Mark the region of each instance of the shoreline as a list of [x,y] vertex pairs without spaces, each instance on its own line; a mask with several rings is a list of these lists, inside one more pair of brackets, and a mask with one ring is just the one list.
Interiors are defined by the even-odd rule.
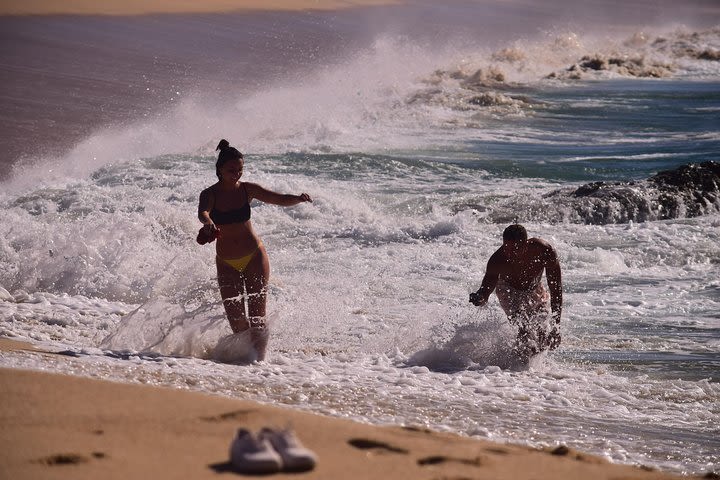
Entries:
[[[318,464],[313,471],[302,473],[282,473],[266,476],[276,478],[335,479],[393,478],[398,479],[475,478],[512,479],[519,478],[552,479],[669,479],[692,478],[646,468],[610,463],[604,459],[562,446],[544,449],[499,443],[429,430],[422,427],[376,426],[253,401],[157,386],[120,383],[62,374],[7,368],[0,365],[0,388],[3,393],[3,408],[0,413],[4,427],[0,436],[0,475],[4,478],[152,478],[158,480],[174,478],[212,478],[233,473],[228,454],[229,445],[238,427],[256,431],[265,426],[276,428],[291,426],[305,445],[318,455]],[[0,337],[0,351],[21,351],[52,355],[27,343]]]
[[201,2],[190,0],[156,0],[148,1],[138,0],[95,2],[91,0],[79,0],[72,2],[59,2],[51,0],[29,0],[25,1],[11,0],[0,5],[0,16],[51,15],[92,15],[129,16],[159,14],[187,14],[264,11],[300,11],[307,10],[326,11],[362,7],[378,6],[398,4],[399,0],[205,0]]

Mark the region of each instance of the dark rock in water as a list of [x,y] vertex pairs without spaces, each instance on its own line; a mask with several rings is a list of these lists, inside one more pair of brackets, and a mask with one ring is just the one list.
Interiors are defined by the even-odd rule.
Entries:
[[700,52],[696,55],[698,59],[713,61],[720,61],[720,50],[707,49]]
[[635,182],[630,182],[626,183],[620,182],[615,182],[610,184],[605,182],[600,181],[583,185],[576,190],[573,195],[579,197],[591,196],[595,194],[604,189],[614,186],[634,186]]
[[500,224],[514,222],[580,223],[602,225],[697,217],[703,215],[720,213],[720,162],[708,161],[698,164],[684,165],[675,169],[661,172],[644,180],[608,182],[599,181],[585,184],[579,187],[571,187],[554,190],[540,197],[526,194],[514,195],[490,201],[486,199],[465,199],[452,208],[456,212],[471,210],[485,222]]
[[581,67],[594,70],[608,70],[608,61],[600,56],[593,57],[585,56],[581,59],[580,66]]
[[626,223],[630,221],[645,221],[650,219],[651,212],[654,210],[651,198],[649,198],[646,191],[633,182],[629,183],[620,182],[614,183],[596,182],[591,184],[584,185],[569,195],[573,198],[584,199],[573,203],[574,210],[585,223],[595,224],[616,223]]
[[570,200],[570,205],[584,222],[594,224],[637,222],[675,218],[694,217],[720,211],[720,163],[709,161],[698,164],[685,165],[673,170],[663,171],[644,181],[634,182],[595,182],[584,185],[569,193],[565,190],[559,190],[552,193],[545,198],[554,198],[562,201],[562,196]]
[[463,83],[467,87],[491,87],[505,82],[505,76],[503,72],[496,68],[492,67],[487,69],[480,69],[465,79]]
[[694,217],[720,210],[720,163],[710,161],[699,164],[684,165],[674,170],[664,171],[650,178],[649,182],[655,185],[659,191],[658,202],[668,214],[667,218],[676,218],[680,216]]
[[576,63],[567,68],[565,71],[557,72],[553,72],[546,77],[549,78],[558,78],[570,80],[584,78],[585,74],[603,71],[611,71],[623,76],[631,77],[650,78],[660,78],[670,76],[675,69],[674,65],[647,60],[643,56],[633,58],[627,57],[606,57],[600,54],[592,56],[584,56]]
[[649,179],[650,181],[655,183],[660,186],[672,186],[681,188],[694,190],[700,187],[701,190],[711,192],[718,192],[719,188],[720,170],[720,163],[712,161],[708,161],[700,164],[695,164],[685,165],[673,170],[662,171]]

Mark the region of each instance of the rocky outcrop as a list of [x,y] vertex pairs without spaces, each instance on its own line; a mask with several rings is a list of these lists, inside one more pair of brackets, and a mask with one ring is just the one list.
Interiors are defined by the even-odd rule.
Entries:
[[648,60],[643,57],[629,58],[598,55],[592,56],[584,56],[576,63],[571,66],[564,72],[553,72],[546,78],[573,79],[579,79],[584,78],[583,74],[590,72],[609,71],[622,76],[642,78],[661,78],[670,76],[674,71],[674,67],[666,63]]
[[720,213],[720,162],[707,161],[702,163],[684,165],[672,170],[663,171],[647,179],[635,181],[599,182],[588,183],[578,187],[561,188],[541,196],[515,195],[489,205],[482,199],[459,203],[452,209],[456,212],[472,210],[486,222],[499,223],[534,221],[551,223],[608,224],[617,224],[697,217],[704,215]]
[[685,165],[675,169],[661,172],[643,181],[632,182],[592,182],[570,191],[563,189],[552,192],[545,197],[572,208],[580,221],[591,224],[621,223],[692,217],[720,212],[720,163],[709,161],[698,164]]

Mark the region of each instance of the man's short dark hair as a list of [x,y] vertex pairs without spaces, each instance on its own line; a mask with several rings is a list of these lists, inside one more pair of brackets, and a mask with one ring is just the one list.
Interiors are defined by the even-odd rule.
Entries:
[[526,229],[522,225],[518,224],[512,224],[505,229],[503,233],[503,241],[524,241],[528,239]]

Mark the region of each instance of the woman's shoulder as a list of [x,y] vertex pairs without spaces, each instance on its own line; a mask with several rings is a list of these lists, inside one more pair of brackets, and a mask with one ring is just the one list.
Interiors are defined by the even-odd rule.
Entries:
[[259,184],[251,182],[241,182],[241,186],[246,192],[250,197],[254,197],[257,192],[261,190],[262,190],[262,188]]
[[201,198],[214,197],[215,195],[215,189],[217,185],[218,184],[214,184],[206,188],[201,191],[200,196]]

